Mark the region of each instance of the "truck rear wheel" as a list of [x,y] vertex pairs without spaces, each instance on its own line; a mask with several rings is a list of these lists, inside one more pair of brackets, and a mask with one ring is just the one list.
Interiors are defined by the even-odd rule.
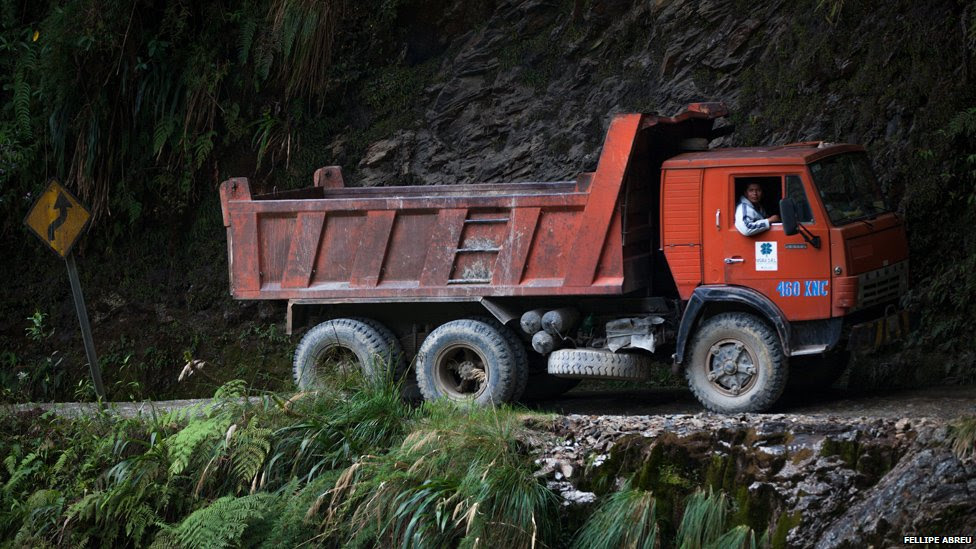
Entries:
[[512,401],[518,386],[518,376],[524,375],[516,361],[515,354],[507,340],[497,328],[487,323],[475,320],[456,320],[441,325],[427,336],[418,351],[416,366],[418,384],[425,399],[430,400],[445,398],[462,401],[472,401],[479,404],[491,404]]
[[621,353],[616,353],[603,349],[565,349],[554,351],[549,355],[548,366],[548,374],[566,378],[585,379],[627,380],[637,381],[649,379],[651,364],[648,358],[639,354]]
[[392,364],[389,369],[393,374],[393,381],[401,384],[401,393],[404,399],[411,401],[418,401],[422,399],[416,380],[415,373],[410,369],[404,352],[399,340],[394,332],[378,321],[370,318],[362,317],[355,317],[351,319],[364,323],[378,332],[384,341],[388,342]]
[[722,413],[760,412],[769,409],[783,393],[788,377],[788,369],[782,348],[776,332],[756,316],[746,313],[722,313],[706,320],[693,340],[686,375],[691,389],[699,401],[709,410]]
[[516,386],[511,400],[515,401],[521,399],[526,390],[529,376],[529,357],[524,343],[515,332],[493,317],[485,316],[476,316],[471,319],[482,322],[494,327],[505,338],[512,350],[516,366],[515,372],[515,380]]
[[304,336],[296,349],[293,364],[294,380],[301,391],[322,388],[325,375],[329,373],[350,373],[357,370],[368,379],[377,379],[387,367],[392,375],[402,354],[396,341],[362,320],[344,318],[326,321],[314,327]]

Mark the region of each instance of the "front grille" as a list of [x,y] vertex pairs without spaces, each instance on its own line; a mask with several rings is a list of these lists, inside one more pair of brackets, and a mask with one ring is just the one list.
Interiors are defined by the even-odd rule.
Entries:
[[864,309],[882,303],[896,300],[908,290],[908,261],[903,261],[898,263],[859,275],[859,289],[856,309]]

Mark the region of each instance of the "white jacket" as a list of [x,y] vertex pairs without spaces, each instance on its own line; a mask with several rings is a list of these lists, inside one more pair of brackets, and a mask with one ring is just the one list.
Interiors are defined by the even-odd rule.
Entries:
[[746,197],[741,196],[735,212],[735,226],[738,231],[746,236],[758,234],[767,230],[770,228],[770,223],[767,218],[764,208],[760,205],[757,209]]

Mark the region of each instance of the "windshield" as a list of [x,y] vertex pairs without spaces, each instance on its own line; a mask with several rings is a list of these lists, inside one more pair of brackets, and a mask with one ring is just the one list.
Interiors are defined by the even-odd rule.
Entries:
[[810,171],[831,222],[835,225],[839,225],[866,218],[871,218],[887,210],[883,196],[865,153],[848,153],[829,157],[811,164]]

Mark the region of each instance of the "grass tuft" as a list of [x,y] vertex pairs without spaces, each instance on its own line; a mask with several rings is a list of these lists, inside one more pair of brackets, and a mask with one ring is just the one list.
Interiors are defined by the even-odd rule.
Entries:
[[628,483],[618,491],[608,496],[581,529],[573,543],[573,548],[601,549],[628,548],[653,549],[656,545],[658,534],[658,528],[656,520],[656,502],[651,492],[638,489],[632,489]]

